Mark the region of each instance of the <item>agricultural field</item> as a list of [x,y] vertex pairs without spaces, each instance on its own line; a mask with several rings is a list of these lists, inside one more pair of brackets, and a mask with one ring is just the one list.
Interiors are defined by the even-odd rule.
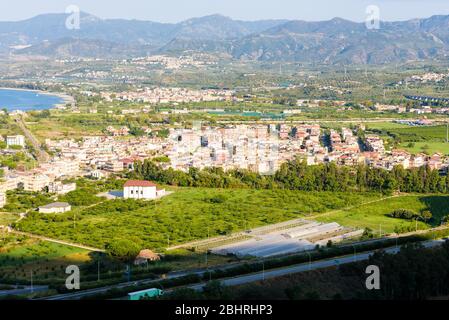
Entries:
[[307,192],[280,190],[262,190],[234,189],[230,190],[193,188],[173,188],[174,193],[157,201],[114,200],[103,202],[88,208],[78,208],[69,213],[56,215],[32,213],[18,225],[21,230],[54,238],[67,240],[100,248],[119,238],[131,240],[146,248],[162,251],[169,245],[174,245],[215,236],[229,234],[234,232],[293,219],[345,208],[357,203],[362,203],[378,199],[380,195],[373,193],[355,193]]
[[412,141],[438,141],[442,142],[446,141],[446,136],[447,130],[446,132],[447,127],[439,125],[437,126],[431,126],[413,127],[409,126],[404,128],[392,128],[388,129],[389,134],[399,137],[403,142]]
[[367,125],[367,129],[373,131],[381,136],[385,140],[387,139],[392,141],[400,148],[405,149],[414,154],[423,152],[429,154],[437,153],[449,154],[449,143],[446,142],[447,127],[443,125],[415,127],[391,123],[392,124],[383,123],[373,124],[375,123]]
[[37,281],[56,277],[65,278],[65,268],[69,265],[81,265],[87,263],[91,260],[90,252],[86,250],[75,248],[53,243],[36,240],[27,237],[8,234],[0,239],[0,278],[22,280],[29,279],[32,271],[33,273],[33,278]]
[[403,143],[399,144],[400,148],[404,149],[408,151],[413,154],[422,153],[426,153],[430,154],[441,153],[447,155],[449,155],[449,143],[443,142],[428,142],[422,141],[424,142]]
[[7,226],[16,221],[19,217],[19,215],[17,214],[5,212],[0,212],[0,226]]
[[441,219],[449,214],[449,196],[439,195],[403,195],[405,196],[392,197],[384,200],[345,209],[337,211],[325,216],[317,217],[316,219],[323,222],[336,222],[342,225],[357,228],[371,228],[378,236],[381,228],[383,234],[387,233],[400,232],[415,231],[417,222],[388,217],[394,210],[402,209],[411,210],[418,213],[423,211],[428,210],[432,213],[433,217],[428,223],[418,221],[418,229],[425,229],[441,225]]
[[372,129],[384,130],[397,129],[410,128],[410,126],[403,124],[392,122],[366,122],[365,125],[367,130]]
[[[97,135],[102,134],[102,132],[107,126],[101,115],[91,114],[85,114],[79,115],[58,113],[60,114],[46,118],[34,119],[28,119],[26,125],[36,137],[38,139],[43,142],[47,139],[61,139],[69,137],[72,138],[80,138],[87,135]],[[48,128],[52,128],[52,130],[48,130]]]

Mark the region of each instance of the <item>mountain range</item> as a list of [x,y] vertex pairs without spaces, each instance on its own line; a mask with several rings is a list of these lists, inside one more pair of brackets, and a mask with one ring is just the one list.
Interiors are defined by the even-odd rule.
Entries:
[[181,53],[187,50],[202,52],[224,54],[235,59],[263,61],[288,61],[306,63],[347,64],[380,64],[429,59],[447,59],[449,52],[449,16],[433,16],[429,18],[397,22],[381,22],[380,29],[368,29],[364,24],[337,18],[327,21],[314,22],[279,20],[241,21],[218,15],[190,19],[179,23],[162,23],[147,21],[116,19],[102,19],[86,13],[81,13],[80,30],[70,30],[65,27],[66,14],[48,14],[17,22],[0,22],[0,54],[28,55],[55,58],[86,57],[103,58],[126,58],[151,54]]

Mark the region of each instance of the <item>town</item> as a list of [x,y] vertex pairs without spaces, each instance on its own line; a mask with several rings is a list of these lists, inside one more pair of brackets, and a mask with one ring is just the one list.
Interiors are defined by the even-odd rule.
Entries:
[[[167,161],[161,162],[162,167],[185,171],[194,168],[200,169],[218,167],[225,170],[238,169],[245,169],[261,174],[273,174],[279,169],[281,164],[299,157],[309,165],[313,165],[333,162],[342,166],[356,166],[362,164],[377,168],[389,170],[401,165],[404,169],[426,166],[446,174],[449,166],[449,159],[439,153],[429,155],[422,153],[412,154],[404,150],[396,149],[386,151],[383,140],[378,135],[368,134],[362,138],[356,135],[364,130],[363,125],[353,129],[343,128],[339,131],[333,129],[325,134],[317,124],[292,126],[284,124],[276,125],[238,125],[215,128],[201,125],[195,129],[171,129],[168,138],[137,137],[124,140],[116,137],[129,135],[127,127],[118,129],[108,128],[109,136],[86,137],[79,141],[68,139],[56,141],[47,139],[46,145],[55,155],[49,162],[40,164],[32,170],[2,168],[4,175],[0,188],[4,206],[6,197],[4,192],[21,187],[27,191],[39,192],[45,190],[51,193],[62,194],[75,190],[76,184],[63,184],[64,179],[87,176],[98,180],[112,174],[133,170],[134,162],[155,158],[166,157]],[[25,147],[25,136],[6,136],[7,147]],[[12,152],[8,149],[1,152]]]
[[[105,5],[82,0],[64,9],[59,2],[27,6],[20,0],[0,12],[0,128],[0,300],[112,300],[149,300],[152,315],[161,300],[235,300],[222,310],[236,314],[242,309],[279,315],[279,306],[242,304],[238,300],[264,301],[277,300],[447,300],[449,293],[449,61],[449,16],[434,4],[393,4],[387,1],[365,7],[351,0],[344,7],[329,0],[308,3],[280,1],[263,5],[232,3],[232,8],[182,3],[178,0],[162,2],[155,6],[139,0],[131,0],[123,6],[112,0]],[[210,307],[207,317],[218,313],[218,307]]]

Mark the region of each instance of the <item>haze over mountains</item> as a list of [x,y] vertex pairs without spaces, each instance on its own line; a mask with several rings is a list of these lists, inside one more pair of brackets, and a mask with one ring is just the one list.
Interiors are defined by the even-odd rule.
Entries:
[[291,61],[307,63],[346,64],[379,64],[424,59],[446,59],[449,52],[449,16],[434,16],[427,19],[418,19],[401,22],[382,22],[379,30],[368,30],[364,23],[358,23],[338,18],[329,21],[315,22],[279,20],[240,21],[217,15],[191,19],[176,24],[117,19],[104,20],[83,12],[81,16],[81,27],[78,31],[65,28],[66,14],[48,14],[17,22],[0,22],[0,54],[44,56],[54,58],[84,57],[125,58],[149,54],[178,53],[188,50],[203,52],[224,54],[235,59],[266,61]]

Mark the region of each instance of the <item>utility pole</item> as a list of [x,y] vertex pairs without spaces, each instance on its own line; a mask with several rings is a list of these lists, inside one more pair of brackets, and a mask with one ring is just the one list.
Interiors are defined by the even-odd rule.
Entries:
[[262,259],[262,263],[263,271],[262,273],[263,279],[261,280],[265,281],[265,271],[264,262]]
[[311,259],[312,260],[310,252],[307,251],[307,253],[309,257],[309,271],[311,271],[312,267],[311,263],[312,263]]
[[449,122],[447,122],[446,135],[446,143],[449,143]]

